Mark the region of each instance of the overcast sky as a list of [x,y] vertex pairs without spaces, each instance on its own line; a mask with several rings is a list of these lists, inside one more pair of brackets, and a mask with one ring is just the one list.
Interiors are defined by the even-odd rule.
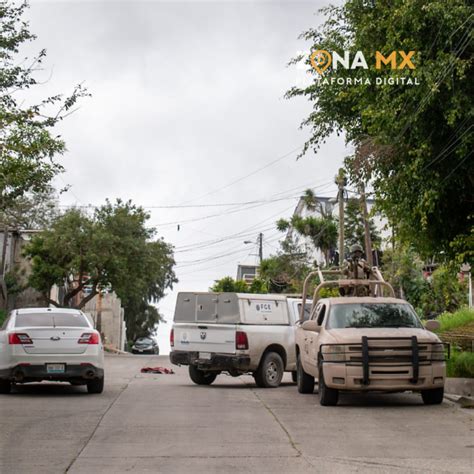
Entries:
[[[300,192],[314,186],[318,195],[335,196],[334,176],[347,152],[342,137],[332,137],[316,155],[310,154],[297,161],[298,150],[308,137],[310,131],[298,128],[312,106],[303,99],[287,100],[282,97],[287,89],[308,80],[305,70],[286,66],[290,58],[309,47],[297,35],[322,21],[316,10],[330,2],[228,2],[173,1],[123,2],[49,2],[33,0],[28,14],[31,30],[39,36],[31,51],[46,48],[48,55],[41,77],[45,82],[41,89],[42,95],[70,92],[75,84],[83,82],[93,96],[82,100],[80,109],[61,124],[59,131],[67,143],[68,151],[61,160],[67,170],[57,181],[57,186],[71,185],[71,189],[60,197],[61,205],[100,205],[108,198],[132,199],[136,203],[150,208],[150,224],[157,227],[159,235],[176,247],[177,275],[180,281],[158,306],[168,321],[172,320],[176,291],[207,290],[214,280],[227,275],[235,276],[238,263],[256,263],[256,244],[243,244],[244,240],[256,241],[259,231],[264,232],[264,256],[275,253],[280,235],[273,224],[280,217],[290,217]],[[163,209],[157,206],[239,203],[259,200],[253,205]],[[169,322],[160,326],[159,342],[163,352],[168,352]],[[223,241],[213,245],[207,244],[224,237]]]

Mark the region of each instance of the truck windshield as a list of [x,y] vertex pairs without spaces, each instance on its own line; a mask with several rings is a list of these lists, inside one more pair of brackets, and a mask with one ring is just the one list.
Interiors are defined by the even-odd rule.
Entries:
[[338,304],[331,307],[328,322],[328,329],[345,328],[396,328],[401,327],[422,328],[420,321],[412,309],[408,304],[378,303],[357,303],[355,304]]

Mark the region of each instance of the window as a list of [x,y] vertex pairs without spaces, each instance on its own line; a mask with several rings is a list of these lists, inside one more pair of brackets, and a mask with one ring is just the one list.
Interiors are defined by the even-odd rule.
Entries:
[[[303,321],[306,321],[310,319],[310,317],[312,305],[311,303],[306,303],[305,305],[305,309],[303,317],[304,318]],[[298,311],[298,316],[300,316],[301,312],[302,303],[298,303],[298,307],[297,305]]]
[[326,306],[324,305],[323,304],[319,311],[319,313],[317,317],[317,324],[320,326],[322,326],[324,319],[326,311]]
[[380,328],[391,327],[396,328],[401,327],[422,328],[421,324],[413,310],[408,304],[378,303],[356,303],[352,304],[339,304],[332,306],[329,318],[328,328],[332,329],[339,328],[366,328],[375,327]]
[[15,327],[19,328],[20,327],[85,327],[90,328],[89,324],[83,314],[79,313],[62,313],[45,312],[41,313],[21,313],[16,315]]

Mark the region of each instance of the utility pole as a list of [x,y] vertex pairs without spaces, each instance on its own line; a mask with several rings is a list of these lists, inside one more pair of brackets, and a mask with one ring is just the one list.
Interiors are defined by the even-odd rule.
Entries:
[[259,247],[259,262],[261,265],[263,258],[263,233],[259,233],[258,241]]
[[97,304],[96,309],[97,313],[96,328],[98,332],[102,335],[102,290],[99,286],[99,292],[97,296]]
[[[5,280],[6,255],[8,240],[9,230],[6,225],[3,230],[3,242],[1,255],[0,278],[0,292],[2,296],[2,303],[3,309],[8,309],[8,295]],[[13,241],[13,234],[12,239]]]
[[344,189],[347,182],[344,171],[341,167],[338,174],[335,179],[335,182],[338,186],[338,192],[339,214],[339,266],[342,266],[344,259]]
[[367,205],[365,193],[365,187],[363,183],[359,184],[360,199],[360,203],[363,217],[365,232],[365,251],[368,265],[371,267],[373,266],[372,245],[371,241],[370,230]]

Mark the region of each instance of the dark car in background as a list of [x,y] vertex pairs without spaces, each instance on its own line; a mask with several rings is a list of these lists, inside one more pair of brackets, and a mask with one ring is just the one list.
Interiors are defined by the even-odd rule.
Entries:
[[132,354],[150,354],[159,355],[159,347],[156,341],[151,337],[138,337],[135,341],[132,347]]

